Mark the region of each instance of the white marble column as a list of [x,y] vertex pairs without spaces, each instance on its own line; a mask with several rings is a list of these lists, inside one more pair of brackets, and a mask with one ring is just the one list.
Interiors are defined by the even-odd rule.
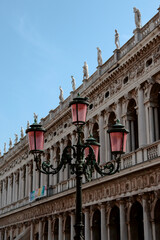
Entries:
[[52,222],[50,216],[48,219],[48,240],[51,240],[52,238],[52,231],[51,226]]
[[21,199],[22,198],[21,194],[22,196],[22,168],[20,168],[19,173],[19,185],[18,194],[19,198],[17,199]]
[[127,227],[126,223],[125,214],[124,202],[122,201],[120,201],[120,239],[127,240],[128,240],[127,231]]
[[[3,204],[2,203],[2,199],[3,193],[2,195],[3,185],[3,181],[0,181],[0,209],[1,209]],[[1,238],[0,237],[0,239],[1,239]]]
[[10,181],[10,177],[9,175],[8,180],[7,193],[7,205],[11,204],[10,203],[11,190]]
[[33,222],[31,222],[30,229],[30,240],[33,240],[34,238],[34,227]]
[[91,231],[90,222],[90,213],[88,208],[86,208],[84,213],[85,215],[85,240],[90,240],[91,238],[91,234],[90,229]]
[[159,128],[158,115],[158,108],[156,107],[154,107],[154,119],[155,133],[155,139],[156,141],[159,140]]
[[152,232],[153,240],[156,240],[156,231],[154,219],[151,220],[152,228]]
[[101,112],[99,116],[99,135],[101,147],[100,148],[100,164],[102,165],[106,162],[105,159],[105,150],[106,146],[105,137],[104,122],[104,116],[102,112]]
[[[126,152],[130,152],[131,150],[131,140],[130,142],[131,138],[131,134],[130,131],[127,137],[127,141]],[[126,129],[129,130],[130,130],[129,120],[127,120],[126,123]]]
[[150,132],[149,128],[150,130],[149,119],[149,102],[146,102],[145,105],[145,112],[146,126],[147,132],[146,130],[147,144],[151,143],[150,142]]
[[3,207],[6,206],[6,191],[7,183],[7,179],[4,179],[3,184]]
[[153,113],[153,108],[151,105],[149,108],[149,125],[150,139],[150,143],[153,143],[154,141],[154,128]]
[[[53,154],[53,165],[55,169],[57,166],[57,161],[56,156],[57,158],[56,154],[57,150],[57,147],[58,146],[54,145]],[[53,175],[53,185],[55,186],[57,183],[57,174]],[[58,174],[59,174],[59,173],[58,172]]]
[[107,236],[106,223],[106,216],[105,205],[102,204],[101,207],[101,240],[107,240]]
[[147,201],[147,196],[144,195],[142,198],[143,210],[143,215],[144,231],[144,240],[152,240],[152,236],[151,225],[150,219],[149,212],[148,206],[149,208]]
[[42,234],[42,220],[39,220],[39,240],[42,240],[43,235]]
[[63,240],[63,228],[62,221],[62,217],[63,216],[59,215],[59,225],[58,236],[58,240]]
[[[13,240],[13,229],[11,227],[10,232],[10,240]],[[0,237],[0,239],[1,239],[1,238]]]
[[138,114],[139,112],[138,117],[138,133],[139,143],[139,147],[141,147],[145,145],[146,145],[147,141],[146,131],[146,127],[145,110],[144,101],[143,90],[140,86],[138,89]]
[[74,229],[75,221],[75,213],[71,212],[71,240],[74,240],[75,232],[75,227]]
[[116,103],[116,117],[119,121],[121,118],[121,113],[122,111],[121,102],[118,98],[118,101]]
[[29,185],[29,164],[27,164],[26,167],[26,172],[25,185],[25,197],[29,196],[28,195],[29,189],[28,191]]
[[7,229],[5,227],[4,236],[4,240],[7,240]]

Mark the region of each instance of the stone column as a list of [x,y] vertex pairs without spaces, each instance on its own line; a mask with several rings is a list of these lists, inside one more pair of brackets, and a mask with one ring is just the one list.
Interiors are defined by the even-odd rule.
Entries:
[[40,218],[39,223],[39,240],[42,240],[42,236],[43,238],[42,233],[42,220]]
[[7,240],[7,228],[5,228],[4,235],[4,240]]
[[48,219],[48,240],[51,240],[52,238],[52,231],[51,226],[52,222],[50,216]]
[[149,213],[149,207],[147,201],[148,200],[146,195],[144,195],[142,196],[143,212],[143,217],[144,221],[143,219],[144,227],[144,240],[152,240],[152,236],[151,225]]
[[[0,181],[0,209],[1,209],[3,204],[2,203],[2,195],[3,197],[2,193],[3,185],[3,181]],[[0,239],[1,239],[1,238],[0,237]]]
[[155,136],[156,140],[155,138],[156,141],[159,140],[159,128],[158,115],[158,108],[156,107],[154,107],[154,121],[155,119],[154,124],[156,130],[155,132]]
[[22,168],[20,168],[19,173],[19,185],[18,194],[19,198],[17,199],[21,199],[22,197],[22,186],[23,188],[22,183]]
[[3,195],[3,207],[6,206],[6,193],[7,183],[7,179],[8,178],[4,179],[3,184],[3,192],[4,190]]
[[106,216],[105,205],[102,204],[101,207],[101,240],[107,240],[107,236],[106,225]]
[[26,168],[26,172],[25,185],[25,197],[29,196],[28,195],[29,189],[28,191],[29,185],[29,176],[30,178],[29,173],[29,166],[27,163]]
[[10,194],[9,203],[10,205],[13,201],[13,174],[11,174],[10,177]]
[[[13,240],[13,229],[11,227],[10,232],[10,240]],[[0,237],[0,239],[1,239],[1,238]]]
[[150,105],[149,110],[149,125],[150,139],[150,143],[153,143],[154,141],[154,128],[153,113],[153,109]]
[[101,147],[100,148],[100,164],[102,165],[106,162],[105,159],[105,150],[106,146],[104,145],[106,145],[105,141],[105,137],[104,122],[104,116],[102,112],[101,112],[99,116],[99,134]]
[[31,222],[30,229],[30,240],[33,240],[34,238],[34,227],[33,222]]
[[138,118],[138,133],[139,143],[139,147],[141,147],[145,145],[146,145],[147,141],[146,130],[146,125],[145,112],[144,101],[143,90],[140,86],[138,89],[138,113],[139,111]]
[[71,212],[71,240],[74,240],[75,232],[75,227],[74,229],[75,221],[75,213]]
[[127,227],[125,217],[125,212],[124,203],[121,199],[120,204],[120,239],[127,240],[128,240],[127,231]]
[[[127,137],[127,143],[126,148],[126,152],[130,152],[131,150],[131,140],[130,142],[131,138],[131,134],[130,131]],[[130,130],[130,126],[129,121],[127,118],[126,125],[126,129],[129,130]]]
[[0,239],[2,239],[2,231],[0,229]]
[[7,202],[7,205],[11,204],[10,203],[11,190],[10,181],[10,177],[9,175],[8,180],[7,193],[7,200],[6,198]]
[[152,232],[153,240],[156,240],[156,232],[154,219],[151,220],[152,226]]
[[16,173],[13,173],[13,201],[11,202],[15,202],[15,197],[16,193],[15,195],[16,189]]
[[85,215],[85,240],[90,240],[91,239],[90,228],[91,230],[90,225],[90,215],[89,210],[90,209],[86,208],[84,213]]
[[59,215],[59,227],[58,236],[58,240],[63,240],[63,228],[62,221],[62,217],[63,216]]
[[145,112],[146,126],[147,132],[146,130],[147,144],[151,143],[150,142],[150,133],[149,128],[150,130],[149,119],[149,106],[148,108],[149,102],[148,102],[146,103],[145,104]]
[[[57,163],[56,160],[57,160],[56,157],[57,147],[58,146],[54,145],[53,154],[53,165],[55,169],[57,167]],[[57,183],[57,174],[53,175],[53,185],[56,185]]]

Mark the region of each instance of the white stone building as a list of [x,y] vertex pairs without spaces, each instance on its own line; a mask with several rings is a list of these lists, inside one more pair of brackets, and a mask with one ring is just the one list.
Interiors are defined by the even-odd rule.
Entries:
[[[43,158],[50,158],[55,168],[60,160],[61,154],[65,146],[75,144],[76,140],[75,127],[71,122],[71,113],[68,107],[69,103],[79,92],[82,97],[88,96],[90,103],[87,116],[87,123],[84,128],[84,140],[88,137],[90,131],[100,143],[100,161],[102,165],[111,158],[107,129],[114,123],[117,118],[129,129],[127,152],[122,158],[120,172],[114,175],[102,177],[95,173],[92,182],[86,182],[83,178],[83,196],[84,232],[86,240],[160,240],[160,235],[160,8],[158,13],[147,23],[141,28],[135,29],[133,37],[120,48],[115,50],[113,56],[103,64],[97,67],[97,71],[87,79],[83,79],[83,84],[77,89],[55,109],[50,112],[41,122],[47,131],[45,135],[45,151]],[[19,239],[62,240],[74,240],[75,208],[75,179],[68,168],[56,175],[48,177],[36,171],[35,163],[32,156],[29,152],[27,137],[25,136],[0,157],[0,239],[5,240]],[[30,201],[30,192],[43,186],[47,186],[47,196]]]

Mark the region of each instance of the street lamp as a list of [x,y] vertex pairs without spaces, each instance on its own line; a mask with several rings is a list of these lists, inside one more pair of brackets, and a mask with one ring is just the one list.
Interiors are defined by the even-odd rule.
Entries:
[[77,240],[84,240],[83,231],[84,228],[82,214],[82,175],[85,175],[86,180],[91,180],[94,169],[102,176],[114,174],[119,171],[121,154],[125,153],[126,143],[128,131],[124,127],[117,119],[117,121],[108,132],[110,136],[111,152],[115,156],[114,160],[108,162],[103,166],[99,166],[98,156],[100,144],[96,142],[95,138],[90,136],[83,145],[81,142],[81,138],[83,125],[86,123],[86,119],[87,109],[88,105],[87,98],[83,98],[79,95],[70,102],[72,117],[72,123],[76,126],[77,130],[78,137],[77,144],[72,146],[68,146],[64,148],[62,155],[61,160],[57,168],[54,168],[49,159],[48,160],[41,162],[41,155],[43,152],[44,140],[44,136],[45,130],[42,125],[37,123],[37,116],[34,117],[34,123],[25,131],[28,135],[30,152],[34,155],[34,161],[36,162],[36,166],[39,171],[45,174],[56,174],[64,167],[69,164],[71,170],[71,174],[75,174],[76,178],[76,216],[75,231],[76,235],[74,239]]

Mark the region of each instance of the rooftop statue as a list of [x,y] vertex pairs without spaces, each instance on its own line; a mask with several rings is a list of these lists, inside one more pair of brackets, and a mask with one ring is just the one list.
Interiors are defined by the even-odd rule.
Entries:
[[12,146],[12,139],[10,137],[9,142],[9,147],[11,150]]
[[21,138],[24,138],[24,130],[21,126]]
[[99,47],[97,47],[97,56],[98,66],[101,66],[103,64],[101,51]]
[[136,28],[141,28],[141,14],[139,10],[140,9],[138,9],[135,7],[134,6],[133,11],[135,14],[135,20]]
[[[34,114],[34,121],[36,124],[38,120],[38,116],[35,112]],[[29,122],[29,121],[28,120],[28,122]]]
[[30,124],[28,120],[27,123],[27,130],[30,126]]
[[62,86],[59,87],[60,91],[60,95],[59,96],[60,102],[63,102],[64,100],[63,95],[63,91],[61,87]]
[[120,48],[119,35],[116,29],[115,30],[115,44],[117,49],[119,49]]
[[4,153],[6,153],[6,143],[4,143]]
[[72,79],[71,84],[72,82],[72,90],[75,91],[76,90],[75,79],[72,75],[71,77]]
[[83,79],[88,79],[89,78],[88,67],[87,63],[85,62],[84,61],[83,72]]
[[19,135],[15,134],[15,144],[19,143],[18,142],[18,136]]

